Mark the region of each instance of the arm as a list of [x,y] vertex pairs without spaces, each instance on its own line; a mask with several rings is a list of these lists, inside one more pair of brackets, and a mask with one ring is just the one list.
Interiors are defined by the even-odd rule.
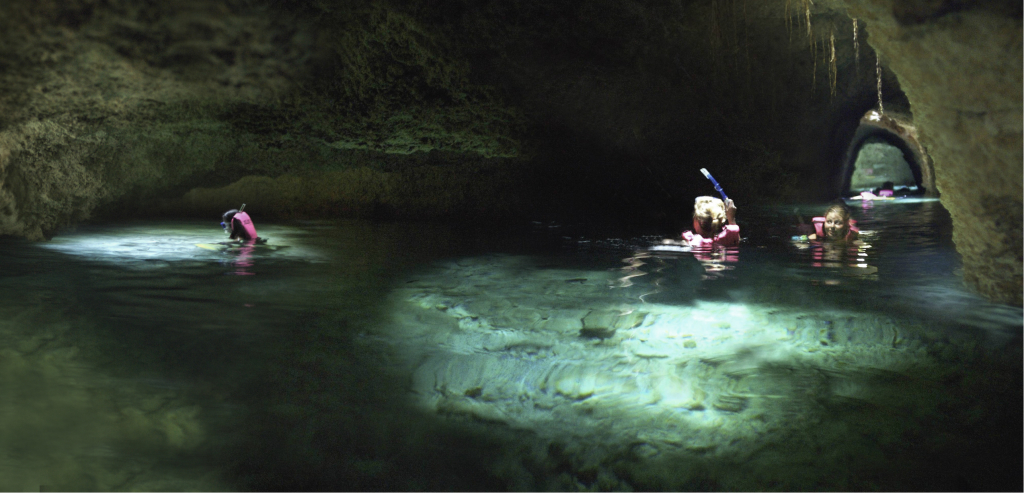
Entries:
[[736,225],[735,219],[736,209],[735,203],[732,199],[728,199],[725,204],[726,206],[726,211],[727,221],[729,225]]

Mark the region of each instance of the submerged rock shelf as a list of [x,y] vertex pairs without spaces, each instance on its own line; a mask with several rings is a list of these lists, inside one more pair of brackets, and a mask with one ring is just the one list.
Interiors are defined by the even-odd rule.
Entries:
[[[428,413],[510,427],[569,454],[572,471],[551,488],[588,487],[588,471],[598,470],[606,488],[694,488],[694,481],[714,480],[713,489],[762,490],[774,484],[783,489],[864,489],[874,484],[858,476],[858,470],[872,470],[885,489],[914,478],[899,478],[899,468],[913,464],[918,474],[927,455],[947,446],[921,432],[944,420],[942,407],[956,401],[959,389],[947,387],[948,377],[966,369],[962,354],[977,349],[951,339],[936,328],[875,313],[844,310],[804,310],[748,300],[744,303],[681,298],[678,303],[645,303],[631,291],[647,281],[622,282],[634,269],[599,271],[527,268],[533,260],[514,256],[489,256],[451,262],[409,282],[394,295],[394,323],[387,335],[400,348],[411,368],[413,401]],[[890,454],[911,433],[923,448],[890,464]],[[785,464],[785,472],[776,471],[772,463]]]

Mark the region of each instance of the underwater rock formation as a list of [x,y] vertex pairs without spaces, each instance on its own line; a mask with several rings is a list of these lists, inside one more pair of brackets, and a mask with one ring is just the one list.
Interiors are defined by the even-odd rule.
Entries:
[[[668,3],[646,0],[471,2],[460,0],[286,0],[152,3],[123,0],[47,2],[10,0],[0,8],[0,234],[42,239],[85,219],[180,214],[215,216],[242,201],[263,217],[331,216],[396,217],[583,218],[677,227],[694,195],[708,192],[697,169],[707,167],[744,203],[831,200],[860,117],[877,106],[913,119],[943,203],[952,214],[966,281],[994,300],[1021,303],[1021,6],[1008,2],[897,2],[886,0],[765,1],[697,0]],[[877,89],[875,62],[880,60],[881,102]]]

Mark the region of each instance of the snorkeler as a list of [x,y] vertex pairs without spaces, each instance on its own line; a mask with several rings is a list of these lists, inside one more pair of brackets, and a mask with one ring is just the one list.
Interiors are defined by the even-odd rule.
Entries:
[[693,231],[686,231],[682,233],[683,239],[692,246],[709,246],[713,245],[732,246],[738,245],[740,241],[739,227],[735,221],[736,208],[732,199],[728,199],[724,202],[720,199],[708,196],[700,196],[695,199],[693,218]]
[[266,239],[258,237],[256,230],[249,215],[244,212],[245,204],[242,204],[241,208],[229,210],[222,215],[222,220],[221,225],[225,232],[231,240],[238,240],[244,242],[266,243]]
[[812,220],[816,233],[806,236],[810,240],[847,241],[854,241],[858,239],[859,235],[859,231],[855,225],[856,221],[852,219],[848,208],[842,204],[834,204],[826,210],[825,216],[821,217],[814,217]]
[[893,200],[893,190],[889,189],[877,189],[873,191],[865,190],[859,194],[849,198],[852,200],[862,200],[866,201],[883,200]]

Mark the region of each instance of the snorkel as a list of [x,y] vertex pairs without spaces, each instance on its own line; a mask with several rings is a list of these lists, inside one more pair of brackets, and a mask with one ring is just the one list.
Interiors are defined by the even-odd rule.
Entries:
[[722,188],[719,184],[705,168],[701,168],[700,170],[703,175],[709,180],[710,180],[717,192],[721,195],[724,202],[726,202],[729,200],[727,196],[724,192]]

